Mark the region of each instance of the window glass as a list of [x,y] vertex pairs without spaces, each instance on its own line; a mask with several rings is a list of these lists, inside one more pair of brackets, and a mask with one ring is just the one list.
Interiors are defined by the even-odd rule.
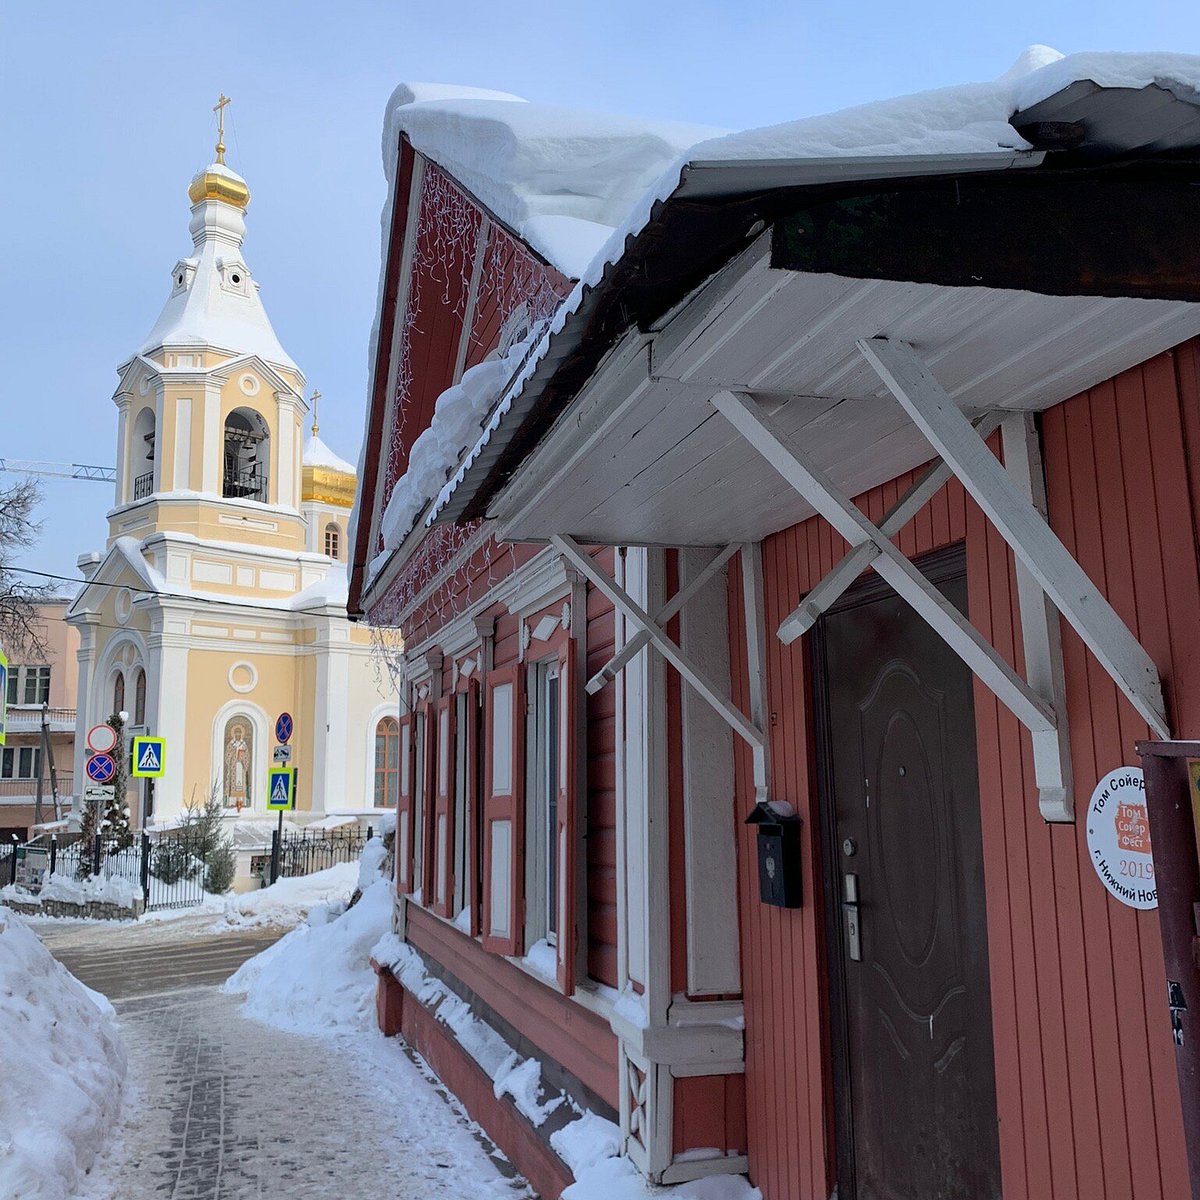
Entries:
[[125,683],[123,673],[118,671],[115,676],[113,695],[113,713],[119,713],[125,709]]
[[7,679],[6,698],[8,704],[13,705],[18,704],[18,680],[20,669],[18,666],[13,665],[9,667]]
[[468,723],[475,718],[470,709],[470,695],[461,693],[455,696],[457,737],[455,743],[454,795],[454,850],[453,855],[455,891],[453,910],[455,917],[469,903],[468,858],[468,788],[470,781],[469,749],[472,742]]
[[386,717],[377,724],[375,742],[375,772],[374,803],[376,807],[393,807],[397,804],[399,769],[399,723],[391,717]]
[[413,854],[412,887],[415,893],[422,888],[422,871],[424,851],[425,749],[426,725],[424,714],[418,714],[414,721],[415,772],[414,779],[413,810]]
[[0,778],[10,779],[14,776],[15,751],[13,748],[5,748],[0,755]]
[[340,530],[336,523],[331,522],[325,527],[324,536],[324,553],[335,560],[340,558]]
[[146,687],[146,676],[144,670],[139,669],[136,676],[135,685],[135,704],[134,723],[138,725],[145,725]]

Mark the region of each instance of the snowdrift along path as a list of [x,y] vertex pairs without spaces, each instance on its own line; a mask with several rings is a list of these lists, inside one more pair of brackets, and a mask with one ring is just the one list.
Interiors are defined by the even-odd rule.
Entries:
[[73,1193],[80,1177],[91,1165],[117,1117],[127,1062],[110,1006],[104,998],[90,992],[54,958],[20,917],[0,906],[0,1059],[5,1083],[0,1089],[0,1200],[64,1200]]

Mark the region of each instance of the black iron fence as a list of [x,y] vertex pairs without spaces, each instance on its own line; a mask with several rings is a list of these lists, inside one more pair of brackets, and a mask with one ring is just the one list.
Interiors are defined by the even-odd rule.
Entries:
[[[72,832],[40,836],[29,842],[0,845],[0,887],[15,883],[35,889],[55,874],[78,880],[89,878],[121,878],[141,893],[146,911],[192,907],[201,904],[208,893],[225,891],[232,881],[231,869],[227,879],[220,877],[222,858],[232,851],[214,844],[214,838],[197,826],[184,826],[177,829],[135,834],[129,846],[114,845],[99,835],[88,837]],[[273,831],[271,856],[260,864],[264,885],[282,877],[297,877],[314,873],[341,863],[357,861],[374,831],[355,826],[332,830]]]
[[296,877],[311,874],[338,864],[357,860],[373,834],[371,826],[365,831],[356,826],[332,830],[304,830],[280,833],[273,830],[271,882],[280,877]]

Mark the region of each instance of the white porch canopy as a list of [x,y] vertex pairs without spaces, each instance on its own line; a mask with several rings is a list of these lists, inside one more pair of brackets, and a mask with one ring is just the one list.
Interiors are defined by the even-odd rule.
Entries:
[[[1157,736],[1170,736],[1158,675],[1149,657],[1045,522],[1040,457],[1030,416],[1200,333],[1200,305],[1179,301],[1118,297],[1056,296],[988,288],[962,288],[771,269],[766,234],[652,330],[627,334],[490,510],[508,540],[553,540],[565,555],[576,544],[727,547],[715,562],[722,566],[734,549],[820,513],[851,543],[847,559],[809,595],[777,632],[787,642],[802,634],[866,567],[882,573],[1030,730],[1043,817],[1072,820],[1057,612],[1065,616]],[[896,548],[890,539],[952,474],[960,480],[1016,553],[1026,675],[1017,674]],[[592,680],[599,687],[647,643],[662,651],[761,757],[761,723],[733,710],[666,647],[661,627],[674,613],[635,613],[616,595],[611,596],[640,631],[632,645]],[[877,528],[847,499],[934,459],[933,467]],[[1005,467],[982,441],[997,426],[1003,429]]]

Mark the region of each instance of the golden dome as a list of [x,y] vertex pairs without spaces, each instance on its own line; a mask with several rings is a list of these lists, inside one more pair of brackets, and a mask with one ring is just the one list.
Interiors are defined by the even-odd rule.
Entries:
[[210,165],[194,177],[187,193],[193,205],[205,200],[218,200],[243,210],[247,207],[250,197],[250,193],[245,180],[218,161]]

